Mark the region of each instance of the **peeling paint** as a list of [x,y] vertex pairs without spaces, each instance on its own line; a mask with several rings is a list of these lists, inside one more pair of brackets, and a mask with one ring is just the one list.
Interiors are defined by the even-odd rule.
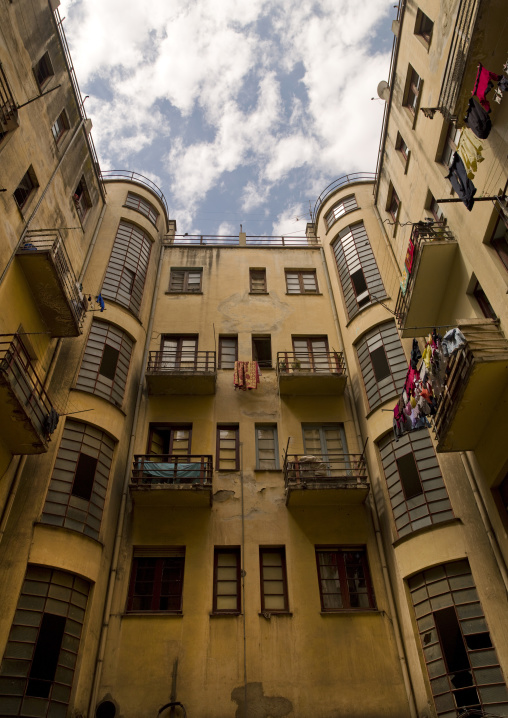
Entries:
[[231,694],[231,698],[238,706],[235,714],[235,718],[277,718],[286,716],[293,711],[293,706],[290,700],[283,697],[275,696],[264,696],[262,683],[254,682],[235,688]]
[[216,502],[224,502],[235,497],[235,492],[230,490],[219,490],[213,494],[213,500]]

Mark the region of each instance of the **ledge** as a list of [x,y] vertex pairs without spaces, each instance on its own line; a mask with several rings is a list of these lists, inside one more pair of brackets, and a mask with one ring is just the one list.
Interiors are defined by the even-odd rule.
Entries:
[[130,611],[126,612],[123,612],[120,616],[122,619],[130,617],[153,617],[176,618],[182,618],[184,614],[181,610],[180,612],[174,611],[170,612],[170,611]]
[[259,612],[258,615],[268,621],[275,617],[293,617],[293,612],[287,611],[267,611],[263,612]]
[[239,617],[243,615],[241,612],[229,612],[223,611],[225,612],[210,612],[209,616],[211,617],[209,618],[224,618]]
[[421,528],[395,540],[391,545],[395,548],[411,539],[412,538],[424,534],[433,530],[452,525],[463,525],[463,521],[459,518],[455,517],[446,521],[435,523],[422,527]]
[[373,609],[362,608],[360,609],[341,609],[326,611],[320,611],[320,616],[335,616],[344,615],[350,617],[353,615],[364,615],[368,614],[373,615],[383,615],[384,611]]

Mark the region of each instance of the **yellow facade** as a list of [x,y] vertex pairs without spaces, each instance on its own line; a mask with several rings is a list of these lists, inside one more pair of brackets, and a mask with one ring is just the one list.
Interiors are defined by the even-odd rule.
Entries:
[[[398,8],[391,76],[380,94],[387,103],[376,175],[358,174],[339,178],[318,197],[304,238],[179,236],[160,189],[137,173],[101,173],[74,75],[70,71],[56,2],[35,1],[31,27],[23,24],[22,4],[0,2],[0,80],[7,103],[0,111],[1,212],[0,239],[1,358],[0,371],[0,716],[140,717],[158,714],[195,717],[448,718],[508,714],[507,421],[508,379],[506,229],[507,101],[493,105],[492,125],[474,181],[478,198],[471,213],[453,194],[444,161],[455,116],[460,129],[479,61],[498,74],[506,58],[497,32],[505,13],[500,0],[404,3]],[[441,333],[459,326],[466,342],[448,362],[444,393],[428,427],[393,435],[393,407],[402,394],[413,346],[435,329]],[[246,390],[234,386],[239,361],[259,363],[260,383]],[[417,242],[407,289],[401,289],[409,241]]]

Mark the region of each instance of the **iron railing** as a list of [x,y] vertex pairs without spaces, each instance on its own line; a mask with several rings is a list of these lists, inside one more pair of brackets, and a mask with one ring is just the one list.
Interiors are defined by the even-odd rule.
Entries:
[[26,414],[39,433],[47,440],[56,427],[56,423],[53,423],[57,416],[49,397],[32,365],[30,358],[19,334],[0,334],[0,370],[6,382],[10,387],[23,407]]
[[88,305],[77,287],[77,282],[62,238],[58,230],[32,230],[27,232],[23,243],[16,252],[20,256],[35,252],[46,253],[50,257],[57,274],[71,311],[78,327],[81,328]]
[[335,351],[331,352],[290,352],[284,351],[277,353],[277,373],[280,375],[296,375],[300,373],[325,374],[335,374],[346,375],[346,368],[343,353]]
[[132,478],[132,485],[182,485],[189,484],[193,486],[212,486],[213,460],[211,455],[185,455],[151,454],[149,455],[134,455]]
[[149,178],[139,173],[128,170],[106,170],[102,172],[102,176],[105,181],[118,180],[127,180],[146,187],[159,198],[165,209],[167,216],[168,214],[168,207],[166,199],[161,189]]
[[0,63],[0,131],[10,127],[12,123],[16,120],[17,110],[17,106],[13,96],[9,85],[1,61]]
[[[186,235],[166,235],[164,242],[173,246],[240,246],[240,239],[238,235]],[[314,246],[319,246],[319,239],[314,237],[286,236],[247,235],[245,245],[250,247],[259,246],[264,248],[281,247],[289,247],[293,248],[302,247],[308,248]]]
[[377,177],[376,173],[356,172],[358,173],[350,173],[342,176],[330,183],[317,198],[313,209],[311,213],[311,221],[315,222],[320,208],[328,196],[337,190],[351,183],[364,182],[375,182]]
[[450,49],[443,77],[438,104],[438,108],[446,119],[450,120],[454,116],[458,97],[463,78],[475,25],[481,0],[461,0],[458,11]]
[[151,373],[170,374],[195,374],[214,373],[216,370],[216,351],[176,350],[162,350],[160,351],[150,351],[148,361],[147,372]]
[[437,241],[453,241],[455,238],[450,229],[442,222],[422,222],[414,225],[411,233],[410,240],[413,246],[413,253],[412,257],[411,270],[408,274],[408,280],[404,291],[400,287],[395,309],[395,313],[399,330],[404,329],[412,293],[417,272],[423,245],[430,242]]
[[284,463],[284,479],[286,488],[293,488],[304,487],[308,484],[324,484],[328,487],[352,485],[368,486],[367,472],[364,454],[351,454],[337,453],[333,454],[288,455]]

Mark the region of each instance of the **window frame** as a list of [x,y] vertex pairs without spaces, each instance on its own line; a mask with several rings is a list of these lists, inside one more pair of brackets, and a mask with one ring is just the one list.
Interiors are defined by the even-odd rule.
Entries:
[[155,228],[157,228],[157,224],[160,214],[152,204],[147,199],[142,196],[128,190],[128,192],[123,206],[139,213],[148,219]]
[[[234,370],[234,365],[237,360],[238,362],[238,335],[220,335],[219,337],[218,350],[218,369]],[[232,366],[223,366],[224,361],[223,356],[223,344],[228,341],[234,341],[234,358],[232,361]]]
[[[249,294],[268,294],[267,285],[266,268],[249,268]],[[259,288],[256,287],[256,283],[259,283]]]
[[[414,34],[422,39],[424,44],[427,48],[429,47],[432,39],[434,23],[420,8],[418,8],[415,23]],[[428,27],[430,22],[430,28]]]
[[[38,181],[32,165],[31,164],[21,179],[13,194],[13,197],[19,210],[22,210],[29,202],[36,192],[39,187]],[[19,200],[15,193],[19,193],[22,191],[24,192],[23,197]],[[26,187],[21,187],[25,183]]]
[[[242,569],[241,560],[241,546],[214,546],[213,595],[212,614],[224,614],[241,615],[242,588],[241,583],[241,573]],[[224,609],[218,608],[218,597],[226,595],[234,595],[232,594],[219,594],[217,590],[219,581],[218,574],[218,568],[220,568],[218,561],[220,554],[234,554],[236,558],[236,609]]]
[[[161,556],[162,549],[157,549],[152,556],[148,555],[150,551],[143,550],[137,556],[135,548],[132,559],[127,601],[125,612],[143,614],[149,613],[182,615],[183,606],[183,592],[185,569],[185,547],[172,548],[172,552],[181,552],[182,555]],[[139,563],[142,559],[151,559],[155,561],[155,565],[154,578],[152,584],[151,603],[150,608],[133,608],[133,603],[138,596],[135,593]],[[161,608],[160,604],[163,599],[170,597],[162,595],[163,575],[164,570],[170,562],[175,562],[175,567],[179,567],[180,574],[179,581],[179,593],[171,594],[179,598],[179,608]],[[143,594],[147,596],[150,594]]]
[[355,194],[351,194],[335,203],[325,215],[324,220],[327,232],[328,232],[337,221],[347,214],[359,208],[357,203]]
[[[260,589],[261,609],[262,613],[276,614],[289,613],[288,583],[287,578],[287,567],[285,546],[259,546]],[[264,567],[263,558],[265,554],[279,554],[281,558],[281,575],[280,579],[264,579]],[[279,609],[270,608],[265,605],[267,595],[283,595],[284,607]],[[283,594],[268,594],[265,590],[265,583],[273,580],[282,581],[283,587]]]
[[[73,203],[80,222],[83,225],[87,216],[92,206],[92,202],[84,174],[83,173],[73,194]],[[81,194],[77,193],[81,190]]]
[[169,423],[151,422],[149,425],[149,431],[147,441],[147,454],[160,455],[152,450],[152,443],[153,437],[156,432],[165,432],[169,434],[168,438],[163,437],[164,442],[168,441],[167,447],[168,451],[162,451],[161,454],[167,456],[175,455],[174,451],[175,431],[188,431],[187,446],[186,452],[178,455],[186,456],[191,455],[192,439],[192,423]]
[[405,161],[407,161],[409,157],[410,152],[406,143],[400,132],[397,132],[397,135],[395,144],[395,148],[402,156]]
[[[257,362],[260,368],[270,369],[273,368],[272,352],[271,339],[271,335],[252,335],[251,339],[252,343],[252,359]],[[258,349],[256,346],[257,341],[261,342],[265,342],[267,347],[269,344],[270,354],[270,359],[263,359],[259,360],[258,355]]]
[[451,163],[453,154],[457,151],[458,147],[456,140],[460,137],[461,129],[457,128],[454,122],[449,122],[447,127],[442,146],[443,148],[438,158],[441,164],[443,164],[447,169]]
[[[303,294],[308,295],[316,295],[320,294],[317,277],[316,269],[307,269],[301,270],[289,269],[285,269],[286,290],[286,294],[291,295],[299,295]],[[288,276],[293,279],[297,278],[299,291],[290,291],[290,288],[288,284]],[[313,278],[315,288],[311,290],[307,290],[305,287],[305,276]]]
[[403,105],[407,108],[416,120],[416,117],[420,101],[423,82],[421,78],[411,64],[409,64],[406,82],[406,88]]
[[[401,394],[407,373],[407,358],[401,343],[399,334],[393,321],[388,321],[373,327],[362,335],[355,344],[365,394],[369,413],[388,401],[393,397]],[[384,349],[390,370],[390,376],[378,381],[374,373],[374,366],[371,359],[371,353],[382,345]],[[370,368],[372,368],[372,376],[369,376]]]
[[[198,358],[199,334],[162,334],[160,343],[161,363],[162,368],[178,370],[183,372],[187,369],[190,371],[196,371],[198,363]],[[174,358],[164,358],[165,353],[169,354],[171,350],[166,347],[166,343],[170,341],[176,342],[176,346]],[[183,349],[185,341],[188,343],[194,341],[194,350]]]
[[[64,136],[70,128],[70,125],[67,113],[65,109],[63,109],[58,116],[53,124],[51,128],[52,134],[56,144],[58,145]],[[55,128],[58,130],[55,133]]]
[[[494,250],[505,269],[508,270],[508,227],[502,216],[500,215],[494,227],[490,240],[490,245]],[[499,227],[504,227],[504,234],[496,237]]]
[[[168,289],[168,294],[202,294],[202,288],[203,268],[199,267],[186,268],[180,267],[171,267]],[[191,288],[191,283],[190,281],[191,275],[199,275],[199,287],[195,288]]]
[[[238,471],[240,468],[239,441],[239,424],[220,424],[217,424],[216,431],[216,465],[217,471],[224,472],[229,472]],[[223,468],[221,465],[221,451],[225,449],[221,445],[220,430],[226,430],[235,432],[234,440],[235,444],[235,464],[234,468]],[[222,440],[228,440],[227,438]],[[227,459],[222,459],[223,461]]]
[[51,58],[47,50],[39,59],[33,67],[33,73],[39,88],[41,91],[55,74]]
[[[315,545],[315,551],[318,583],[321,605],[321,613],[328,613],[359,612],[377,610],[373,585],[368,560],[367,548],[365,545],[357,546],[321,545]],[[332,553],[339,559],[337,562],[339,589],[338,593],[341,597],[342,607],[329,607],[325,606],[324,595],[322,581],[338,579],[327,579],[321,577],[319,554]],[[360,553],[361,557],[360,564],[363,570],[363,579],[366,585],[366,590],[365,594],[368,598],[369,606],[351,606],[351,599],[344,557],[344,553]]]
[[392,218],[395,223],[397,223],[399,215],[401,202],[395,189],[392,185],[387,204],[387,212]]
[[[276,471],[280,470],[280,464],[278,444],[278,432],[276,423],[255,423],[255,441],[256,463],[256,471]],[[262,429],[266,430],[269,429],[272,431],[272,439],[274,446],[274,455],[273,459],[260,458],[259,453],[260,449],[259,444],[260,439],[258,435],[258,429]],[[273,466],[269,467],[270,468],[260,466],[262,461],[273,461]]]

